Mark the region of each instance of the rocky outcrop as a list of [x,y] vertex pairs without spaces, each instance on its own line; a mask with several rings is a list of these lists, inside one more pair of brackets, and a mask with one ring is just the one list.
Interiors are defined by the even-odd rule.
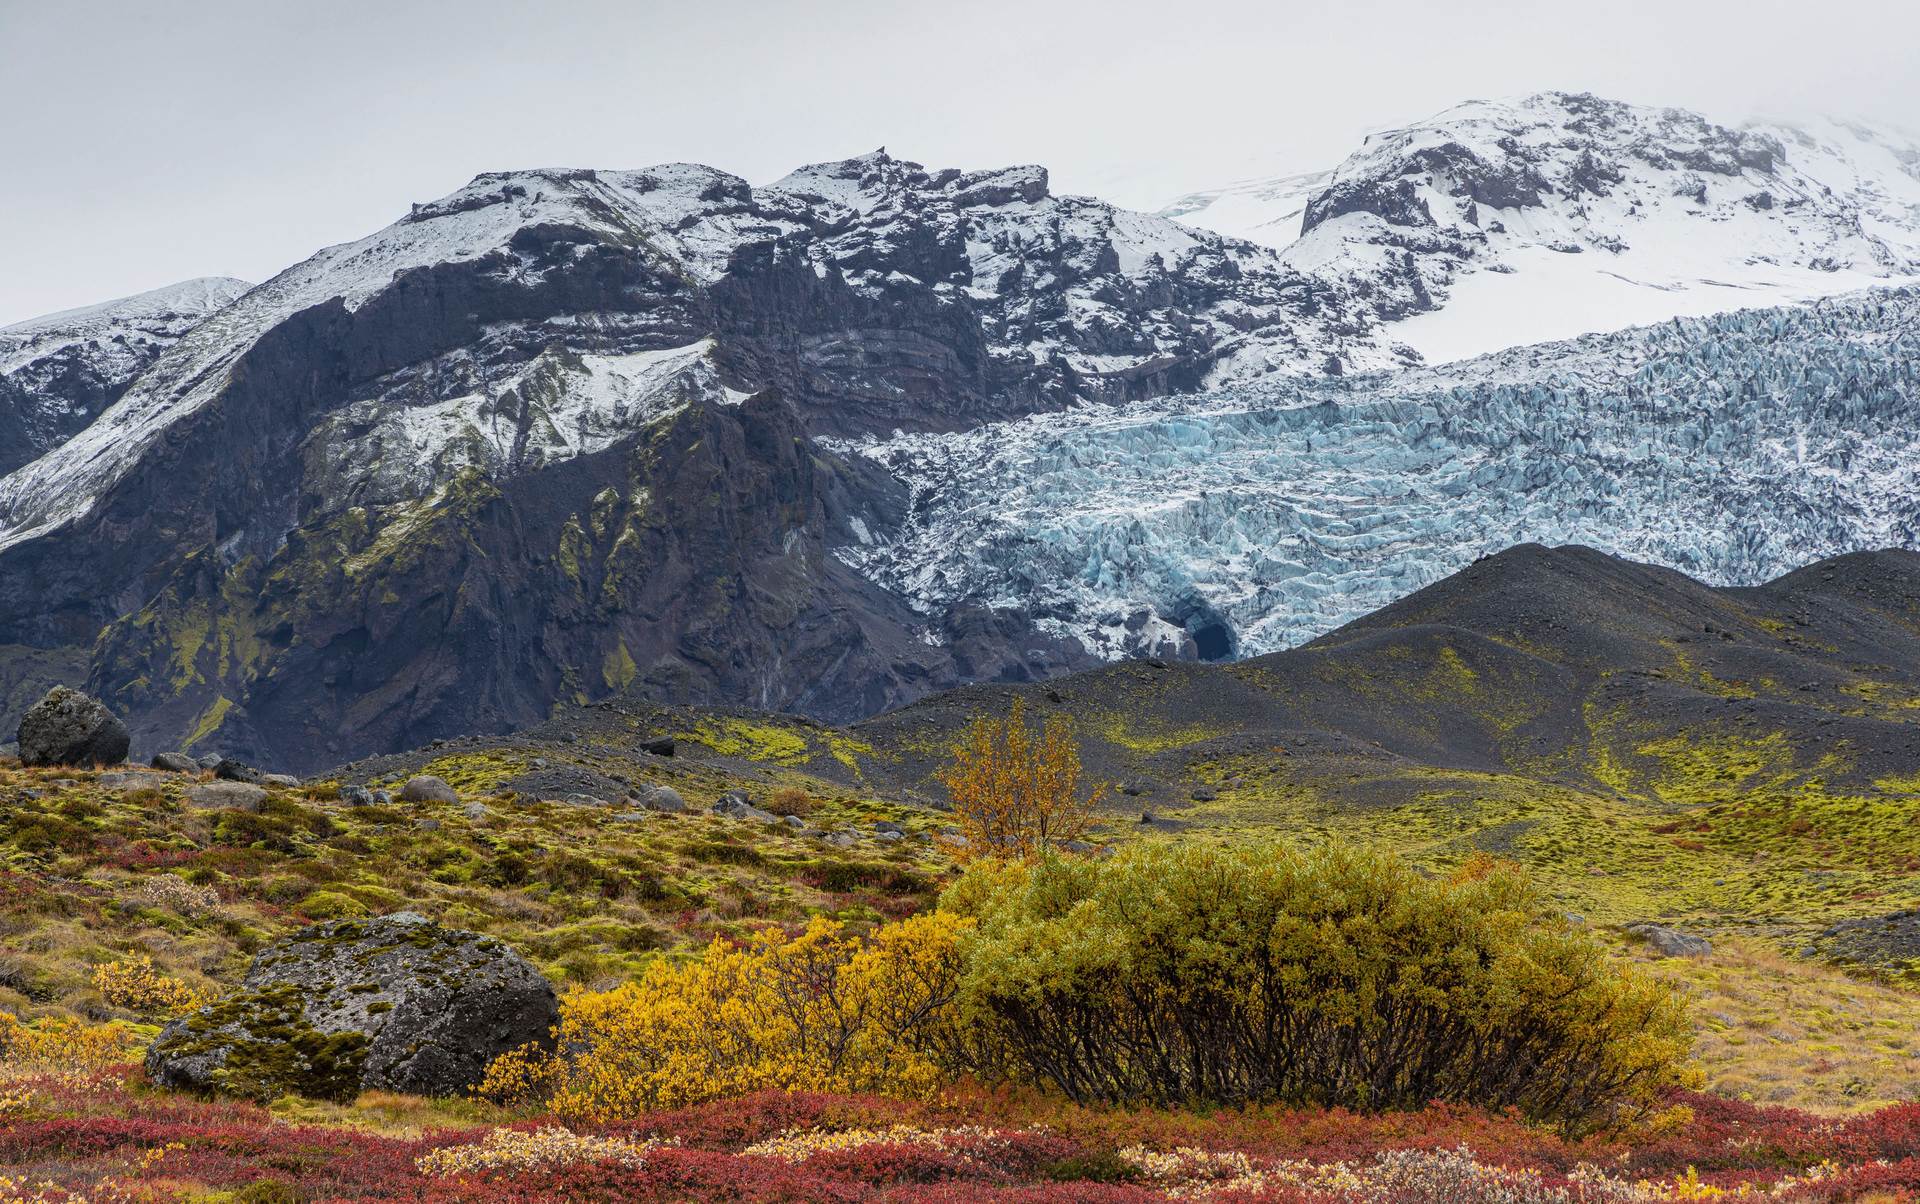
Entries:
[[18,726],[17,742],[19,759],[26,765],[115,765],[125,760],[131,743],[127,727],[97,699],[68,687],[56,686],[22,716]]
[[148,1049],[145,1070],[157,1084],[268,1099],[289,1093],[332,1099],[350,1098],[363,1089],[438,1096],[460,1094],[477,1083],[494,1057],[528,1042],[549,1042],[558,1013],[552,986],[534,967],[495,939],[441,926],[417,914],[404,912],[374,919],[336,921],[311,927],[273,944],[255,958],[238,992],[167,1026]]

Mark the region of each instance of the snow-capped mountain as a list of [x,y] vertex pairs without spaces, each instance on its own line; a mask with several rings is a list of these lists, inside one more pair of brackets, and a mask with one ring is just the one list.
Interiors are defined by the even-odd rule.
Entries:
[[1376,134],[1331,173],[1249,181],[1183,198],[1160,211],[1181,221],[1280,248],[1289,265],[1342,295],[1371,299],[1373,310],[1391,320],[1388,338],[1406,343],[1436,364],[1521,344],[1691,315],[1805,300],[1920,276],[1920,139],[1836,120],[1726,128],[1690,112],[1629,105],[1581,94],[1548,92],[1510,101],[1471,101],[1409,127]]
[[0,474],[6,473],[71,438],[102,412],[139,374],[205,316],[231,302],[250,286],[245,282],[228,278],[202,278],[99,304],[0,327]]
[[[340,378],[320,385],[325,437],[308,440],[331,464],[367,469],[376,485],[342,482],[330,502],[420,496],[464,466],[509,470],[604,447],[694,393],[717,399],[777,386],[821,429],[944,427],[1080,401],[1144,396],[1277,370],[1316,371],[1333,355],[1365,367],[1396,362],[1367,332],[1367,319],[1285,269],[1274,252],[1084,198],[1051,196],[1043,168],[936,172],[878,153],[802,169],[764,189],[706,166],[672,165],[632,172],[540,171],[487,175],[364,240],[328,249],[267,282],[196,329],[96,424],[43,460],[0,482],[0,548],[75,519],[96,505],[165,432],[233,392],[236,367],[295,330],[325,325],[351,347]],[[458,277],[464,312],[432,315],[430,332],[411,329],[433,277]]]
[[[359,241],[328,248],[253,289],[213,285],[158,352],[85,428],[0,478],[0,698],[89,664],[91,687],[130,715],[139,741],[211,744],[298,768],[539,719],[557,702],[626,694],[856,718],[962,681],[1039,678],[1131,651],[1214,657],[1286,645],[1519,538],[1579,539],[1729,581],[1865,543],[1913,543],[1914,293],[1662,326],[1427,370],[1408,344],[1500,311],[1474,290],[1518,298],[1566,265],[1638,265],[1627,290],[1671,306],[1770,295],[1768,280],[1890,283],[1913,266],[1906,144],[1838,125],[1799,140],[1555,94],[1381,137],[1328,178],[1189,196],[1178,220],[1054,193],[1042,168],[935,172],[881,153],[803,168],[765,187],[699,165],[490,173]],[[1282,250],[1188,225],[1205,216],[1255,232],[1269,203],[1305,231]],[[32,364],[119,342],[47,328],[18,337]],[[37,384],[0,412],[53,412]]]
[[1515,542],[1580,543],[1678,569],[1717,584],[1759,584],[1810,559],[1866,548],[1920,546],[1920,288],[1696,319],[1511,351],[1442,368],[1363,378],[1265,383],[1242,389],[1037,415],[950,434],[899,435],[845,446],[899,478],[915,500],[897,526],[865,520],[841,557],[932,615],[966,603],[1035,617],[1039,629],[1103,657],[1256,655],[1304,642]]
[[175,735],[221,730],[287,761],[534,718],[556,698],[641,686],[688,699],[735,699],[847,717],[968,677],[1051,672],[1086,655],[964,607],[943,618],[941,645],[918,642],[919,618],[826,554],[853,497],[868,514],[896,504],[883,473],[801,452],[810,433],[966,428],[997,417],[1194,388],[1208,377],[1318,368],[1333,354],[1362,365],[1394,362],[1368,335],[1367,319],[1288,272],[1274,252],[1084,198],[1053,197],[1042,169],[935,173],[879,153],[805,168],[763,189],[706,166],[671,165],[640,171],[534,171],[486,175],[363,240],[323,250],[200,321],[84,432],[0,480],[0,644],[93,647],[95,685]]

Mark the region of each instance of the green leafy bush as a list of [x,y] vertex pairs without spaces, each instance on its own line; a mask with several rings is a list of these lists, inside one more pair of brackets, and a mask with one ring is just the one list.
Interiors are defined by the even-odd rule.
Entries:
[[1689,1031],[1680,997],[1548,910],[1518,866],[1484,860],[1445,880],[1428,879],[1389,855],[1342,846],[1304,852],[1266,843],[1229,848],[1185,842],[1136,846],[1107,861],[1061,858],[973,869],[948,891],[942,906],[979,921],[968,937],[961,1004],[1004,1052],[1013,1076],[1053,1086],[1075,1100],[1172,1105],[1274,1101],[1372,1110],[1421,1107],[1436,1099],[1518,1110],[1529,1119],[1586,1125],[1641,1111],[1688,1078]]

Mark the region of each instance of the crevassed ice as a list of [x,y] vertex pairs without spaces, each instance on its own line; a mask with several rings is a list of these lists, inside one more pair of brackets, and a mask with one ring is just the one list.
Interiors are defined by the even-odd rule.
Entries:
[[839,446],[887,466],[915,495],[906,526],[889,530],[874,524],[837,554],[930,615],[961,599],[1020,609],[1108,658],[1163,649],[1167,626],[1227,625],[1235,652],[1254,655],[1300,643],[1516,542],[1585,543],[1723,584],[1754,584],[1824,555],[1920,542],[1920,289],[1851,296],[1814,306],[1742,312],[1521,349],[1439,369],[1343,381],[1297,381],[1120,406],[1094,406],[947,435],[913,435]]

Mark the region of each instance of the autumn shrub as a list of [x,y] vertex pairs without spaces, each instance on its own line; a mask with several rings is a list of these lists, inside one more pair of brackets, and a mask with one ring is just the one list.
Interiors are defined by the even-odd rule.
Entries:
[[1023,700],[1016,696],[1006,717],[978,716],[955,743],[951,762],[937,775],[949,794],[952,811],[966,839],[959,849],[963,856],[1030,857],[1086,835],[1105,787],[1081,788],[1082,765],[1071,721],[1064,715],[1051,716],[1037,731],[1028,723]]
[[603,992],[576,990],[562,1000],[557,1052],[548,1055],[531,1046],[507,1053],[491,1067],[479,1092],[498,1101],[535,1101],[564,1116],[605,1121],[768,1089],[927,1095],[943,1081],[950,1005],[958,989],[958,938],[968,922],[955,915],[932,913],[887,926],[863,939],[832,920],[817,917],[798,936],[768,928],[740,946],[717,940],[698,960],[653,962],[640,979]]
[[159,972],[147,955],[134,956],[96,967],[93,974],[93,984],[109,1006],[133,1012],[144,1017],[173,1017],[192,1010],[206,1001],[205,996],[187,984]]
[[1518,866],[1483,861],[1448,879],[1431,881],[1390,855],[1337,845],[1306,852],[1266,842],[1223,847],[1183,841],[1137,845],[1106,861],[1048,858],[1025,864],[977,865],[947,892],[942,908],[977,922],[967,935],[960,1003],[966,1023],[987,1030],[1017,1078],[1050,1086],[1074,1100],[1169,1106],[1277,1102],[1376,1111],[1456,1100],[1578,1127],[1644,1114],[1671,1088],[1689,1081],[1690,1033],[1681,996],[1550,911]]
[[784,786],[774,789],[769,795],[767,801],[767,810],[776,815],[792,815],[805,818],[813,814],[815,810],[815,804],[812,797],[806,790],[791,786]]
[[59,1078],[78,1078],[108,1069],[129,1059],[128,1033],[120,1024],[96,1025],[73,1019],[50,1017],[28,1025],[9,1012],[0,1012],[0,1080],[41,1075]]
[[141,888],[141,894],[145,901],[154,905],[169,908],[184,916],[200,916],[214,911],[220,903],[218,892],[211,886],[193,883],[174,874],[162,874],[145,880]]

